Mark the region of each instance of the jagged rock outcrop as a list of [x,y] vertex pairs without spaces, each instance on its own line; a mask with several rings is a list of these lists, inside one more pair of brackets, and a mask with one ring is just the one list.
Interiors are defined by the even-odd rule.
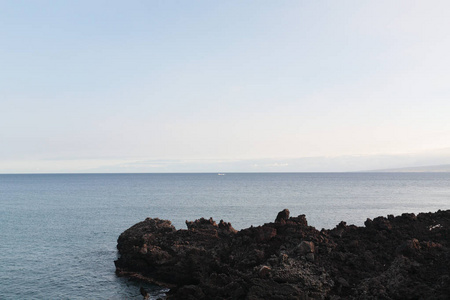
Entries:
[[369,219],[365,223],[365,227],[359,227],[342,222],[333,229],[319,231],[308,225],[305,216],[289,217],[289,210],[284,210],[278,214],[275,222],[236,231],[230,224],[222,221],[218,224],[211,219],[200,219],[193,222],[186,222],[188,229],[176,230],[169,221],[149,218],[133,226],[120,235],[118,242],[119,258],[116,262],[116,274],[155,283],[171,288],[167,299],[450,299],[450,210],[433,213],[407,214]]

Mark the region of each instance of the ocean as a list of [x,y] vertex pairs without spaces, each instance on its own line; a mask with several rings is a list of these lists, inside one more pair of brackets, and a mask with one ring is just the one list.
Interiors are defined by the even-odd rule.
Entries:
[[[66,174],[0,175],[0,299],[141,299],[139,292],[140,283],[117,277],[115,273],[114,261],[117,257],[116,244],[117,238],[124,230],[148,217],[155,217],[171,220],[176,228],[185,228],[185,221],[205,217],[230,222],[237,229],[254,226],[273,221],[279,211],[287,207],[293,216],[305,214],[309,224],[318,228],[334,228],[342,219],[349,224],[362,225],[366,219],[391,214],[397,215],[406,212],[432,212],[442,209],[450,209],[450,173],[228,173],[223,175],[197,174]],[[165,290],[143,284],[152,291],[152,299],[157,299]]]

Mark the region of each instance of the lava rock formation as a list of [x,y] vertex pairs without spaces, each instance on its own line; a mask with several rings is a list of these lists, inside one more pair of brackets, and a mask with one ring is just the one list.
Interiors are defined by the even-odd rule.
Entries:
[[333,299],[450,299],[450,210],[432,213],[408,214],[367,219],[363,228],[341,222],[333,229],[320,231],[308,225],[305,216],[290,217],[287,209],[279,213],[275,222],[237,231],[228,223],[221,221],[217,224],[213,219],[201,219],[187,223],[187,229],[175,230],[170,221],[150,218],[131,227],[120,235],[117,246],[120,256],[115,262],[117,275],[146,281],[171,288],[166,299]]

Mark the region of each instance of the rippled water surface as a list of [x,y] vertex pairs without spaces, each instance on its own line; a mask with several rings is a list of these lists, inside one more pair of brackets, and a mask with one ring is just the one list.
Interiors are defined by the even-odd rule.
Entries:
[[[343,219],[350,224],[362,225],[366,218],[406,212],[426,212],[450,208],[450,173],[250,173],[219,176],[215,174],[72,174],[38,175],[0,175],[0,299],[140,299],[138,283],[115,277],[116,241],[119,234],[132,225],[149,217],[157,217],[171,220],[177,228],[185,228],[184,221],[207,217],[229,221],[237,229],[274,220],[278,211],[288,207],[292,215],[306,214],[309,224],[321,228],[332,228]],[[156,299],[161,291],[153,288],[152,298]]]

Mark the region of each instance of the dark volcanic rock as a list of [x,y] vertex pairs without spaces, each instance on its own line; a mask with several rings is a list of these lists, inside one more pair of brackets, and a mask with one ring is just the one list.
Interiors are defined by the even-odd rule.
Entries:
[[284,209],[284,210],[279,212],[277,215],[276,220],[275,218],[275,223],[284,223],[289,219],[290,211],[288,209]]
[[275,222],[256,227],[251,227],[237,232],[231,225],[221,220],[218,225],[213,219],[200,219],[193,222],[186,222],[188,230],[176,230],[168,220],[148,219],[135,225],[120,235],[117,246],[121,257],[115,262],[117,274],[155,283],[171,288],[167,299],[450,299],[450,210],[433,213],[407,214],[395,217],[368,219],[362,228],[342,222],[333,229],[319,231],[308,225],[305,216],[289,217],[289,210],[284,210],[278,214]]

